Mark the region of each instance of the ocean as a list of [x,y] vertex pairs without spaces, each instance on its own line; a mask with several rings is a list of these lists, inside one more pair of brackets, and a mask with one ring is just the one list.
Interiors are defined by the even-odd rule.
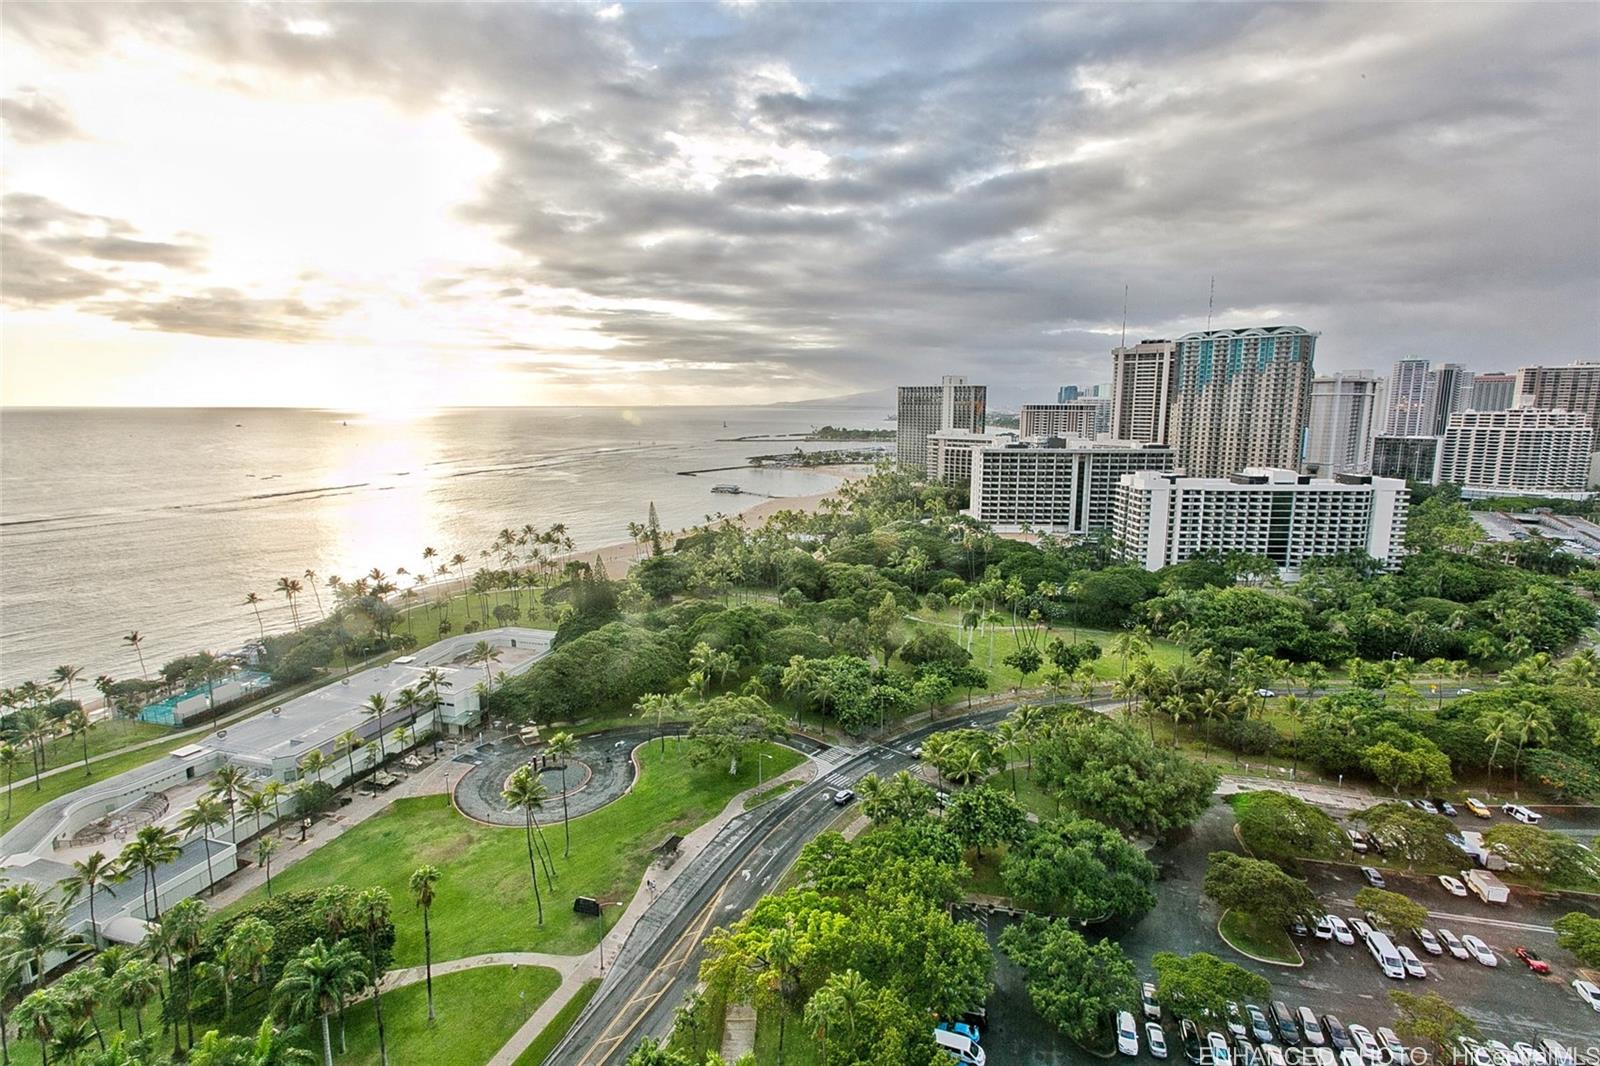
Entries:
[[[290,627],[287,603],[272,591],[279,577],[358,577],[371,569],[419,571],[423,546],[468,556],[472,568],[500,529],[565,523],[579,550],[628,541],[628,523],[644,521],[651,501],[669,530],[758,504],[762,496],[712,494],[713,485],[727,482],[766,496],[810,495],[834,488],[839,479],[818,471],[744,468],[685,477],[679,471],[744,466],[747,456],[792,451],[794,442],[728,441],[732,437],[803,432],[824,425],[884,429],[886,409],[879,403],[868,406],[457,409],[406,419],[313,410],[249,409],[12,409],[0,413],[0,685],[40,680],[60,663],[84,667],[80,698],[95,675],[136,676],[140,663],[122,635],[139,630],[149,670],[181,654],[238,647],[258,633],[245,593],[257,592],[269,632]],[[299,609],[316,617],[316,598],[308,586]],[[860,445],[804,444],[822,450]]]

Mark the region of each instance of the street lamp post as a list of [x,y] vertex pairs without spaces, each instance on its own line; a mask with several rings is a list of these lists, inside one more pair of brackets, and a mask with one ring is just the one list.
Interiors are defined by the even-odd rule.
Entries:
[[763,771],[762,760],[766,759],[770,759],[774,756],[764,753],[759,753],[757,758],[758,776],[758,788],[763,784]]

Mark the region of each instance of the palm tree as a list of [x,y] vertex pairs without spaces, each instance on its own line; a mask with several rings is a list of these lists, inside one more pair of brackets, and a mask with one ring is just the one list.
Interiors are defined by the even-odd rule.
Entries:
[[407,715],[407,728],[414,736],[417,713],[424,703],[423,699],[414,688],[408,686],[402,688],[396,695],[394,709]]
[[224,1036],[217,1030],[211,1030],[203,1035],[199,1043],[189,1050],[188,1066],[298,1066],[315,1063],[316,1059],[311,1052],[292,1046],[283,1032],[274,1027],[270,1014],[264,1018],[253,1036],[235,1035]]
[[264,790],[246,791],[240,799],[240,810],[244,815],[255,818],[256,834],[262,833],[262,824],[266,815],[273,810],[273,799]]
[[140,958],[130,958],[123,962],[108,979],[108,991],[119,1010],[128,1009],[133,1013],[139,1038],[143,1040],[142,1015],[149,1002],[160,994],[162,986],[160,970],[152,961]]
[[318,1021],[321,1031],[324,1066],[332,1066],[333,1056],[328,1018],[351,982],[351,975],[364,968],[365,962],[354,947],[342,941],[330,947],[320,936],[288,962],[273,992],[275,1006],[295,1021]]
[[124,644],[131,646],[137,653],[141,669],[141,679],[147,679],[147,669],[142,654],[143,636],[135,629],[122,637]]
[[84,859],[72,862],[73,873],[59,882],[67,900],[74,901],[81,895],[86,894],[89,902],[91,938],[92,944],[97,949],[100,941],[96,911],[95,893],[100,886],[107,886],[107,892],[115,896],[108,886],[124,883],[130,876],[102,852],[96,851]]
[[263,837],[257,841],[256,852],[257,861],[264,869],[266,881],[266,895],[269,900],[272,895],[272,878],[271,863],[272,857],[281,846],[281,840],[271,837]]
[[1005,767],[1009,770],[1014,797],[1017,793],[1017,783],[1013,758],[1020,753],[1022,746],[1022,737],[1016,722],[1008,718],[997,725],[994,731],[996,751],[1004,756]]
[[258,624],[258,633],[261,640],[265,641],[264,626],[260,612],[261,597],[255,591],[251,591],[246,594],[242,605],[252,607]]
[[225,805],[217,800],[206,796],[200,796],[192,807],[185,811],[176,824],[182,832],[199,834],[205,853],[209,889],[213,899],[215,895],[215,883],[211,857],[209,834],[212,829],[228,823],[228,811]]
[[303,576],[313,592],[319,614],[319,618],[326,618],[320,599],[320,593],[318,589],[318,576],[314,570],[308,568],[304,572]]
[[51,678],[56,684],[65,686],[68,700],[75,700],[73,686],[75,680],[81,676],[83,671],[82,667],[67,665],[59,665],[52,671]]
[[846,1018],[847,1014],[843,999],[835,988],[825,984],[814,992],[804,1008],[804,1022],[820,1042],[820,1055],[822,1066],[826,1066],[828,1059],[828,1037],[830,1029],[842,1023]]
[[1196,700],[1196,713],[1202,723],[1202,736],[1205,750],[1209,752],[1209,724],[1226,716],[1228,712],[1228,701],[1213,689],[1207,688]]
[[433,1024],[435,1019],[433,995],[431,981],[431,938],[430,911],[436,897],[436,889],[441,877],[440,871],[432,864],[425,864],[412,872],[408,881],[409,890],[416,906],[422,911],[425,954],[425,977],[429,1025]]
[[548,757],[560,760],[560,769],[562,788],[564,842],[564,858],[570,858],[570,833],[568,813],[568,801],[565,776],[566,770],[566,759],[575,754],[577,747],[577,740],[570,732],[563,731],[552,734],[547,743],[546,752]]
[[49,1049],[64,1018],[66,1006],[54,989],[36,989],[23,999],[12,1012],[11,1019],[21,1032],[30,1032],[39,1041],[42,1066],[50,1066]]
[[372,887],[362,891],[356,898],[352,910],[353,929],[366,940],[370,962],[376,1025],[382,1066],[388,1065],[385,1029],[382,1010],[381,981],[382,977],[379,960],[379,936],[391,927],[392,898],[383,888]]
[[[101,1050],[105,1051],[105,1039],[96,1019],[96,1013],[105,996],[104,983],[98,972],[90,967],[81,967],[66,974],[57,981],[52,989],[61,996],[66,1017],[76,1032],[82,1032],[91,1029]],[[64,1043],[58,1039],[58,1047],[69,1059],[77,1056],[68,1053]]]
[[1526,700],[1519,702],[1514,712],[1514,723],[1518,740],[1514,762],[1514,779],[1513,790],[1514,798],[1519,796],[1520,784],[1520,760],[1525,744],[1531,739],[1543,744],[1549,741],[1551,722],[1550,713],[1542,706]]
[[1307,702],[1294,694],[1284,696],[1280,706],[1282,712],[1296,727],[1292,745],[1293,761],[1292,775],[1297,776],[1298,760],[1298,743],[1301,723],[1307,710]]
[[[525,816],[525,837],[535,897],[539,926],[543,925],[542,899],[538,884],[538,862],[535,856],[533,829],[535,822],[534,811],[542,805],[546,791],[541,781],[526,765],[517,769],[507,780],[501,795],[511,809],[523,809]],[[553,892],[553,882],[550,878],[550,871],[546,867],[546,874]]]
[[364,745],[356,731],[350,730],[339,735],[335,742],[335,750],[346,753],[352,799],[356,790],[356,773],[353,759],[355,751]]
[[68,735],[80,738],[82,743],[82,752],[85,776],[92,776],[92,771],[89,766],[88,738],[93,725],[88,716],[87,712],[80,707],[76,707],[69,714],[66,720]]
[[207,907],[202,901],[192,897],[175,902],[161,920],[162,927],[170,935],[172,947],[182,954],[184,962],[185,986],[183,1007],[189,1046],[194,1045],[192,1010],[195,958],[203,941],[207,922]]
[[208,787],[208,793],[213,797],[222,799],[226,803],[233,841],[237,842],[237,812],[239,799],[249,791],[249,775],[245,768],[230,764],[225,764],[216,770]]
[[156,919],[160,918],[159,890],[156,871],[159,866],[175,861],[181,853],[177,833],[151,824],[138,830],[134,838],[120,852],[118,862],[122,869],[130,874],[137,868],[143,875],[145,919],[151,918],[152,900]]
[[373,693],[363,708],[363,713],[369,718],[373,719],[377,726],[376,737],[378,742],[380,762],[386,761],[386,756],[384,730],[382,718],[388,709],[387,702],[384,696],[380,693]]
[[1479,719],[1479,725],[1485,728],[1484,739],[1492,745],[1487,765],[1486,791],[1492,793],[1492,777],[1498,750],[1507,733],[1514,728],[1515,718],[1510,710],[1497,710],[1486,711]]
[[260,791],[260,795],[269,800],[272,805],[274,818],[280,837],[283,830],[280,805],[281,798],[285,791],[285,786],[281,781],[273,780],[266,783]]
[[327,765],[329,759],[320,749],[313,749],[300,759],[298,765],[303,781],[320,781],[320,775]]
[[0,765],[4,768],[6,776],[6,809],[5,820],[9,822],[12,812],[12,798],[15,767],[20,755],[16,747],[12,743],[0,742]]
[[485,640],[479,640],[466,658],[469,664],[482,665],[485,671],[485,681],[486,687],[492,683],[491,670],[491,664],[500,660],[502,652]]
[[275,591],[284,596],[290,609],[292,625],[296,631],[300,628],[297,609],[295,603],[295,598],[300,592],[302,587],[298,581],[289,577],[280,577],[275,587]]
[[32,967],[32,982],[36,988],[41,984],[46,971],[45,962],[48,955],[80,947],[75,937],[68,933],[65,924],[65,907],[59,902],[46,899],[35,899],[8,915],[5,941],[8,954],[13,954],[26,960]]

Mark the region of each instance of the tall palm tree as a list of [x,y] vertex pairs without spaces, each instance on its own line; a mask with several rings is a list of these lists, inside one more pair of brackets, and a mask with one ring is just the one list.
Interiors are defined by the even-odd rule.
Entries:
[[159,887],[156,872],[158,867],[176,860],[181,852],[176,832],[153,825],[141,827],[119,854],[118,862],[124,871],[130,874],[137,868],[143,875],[143,898],[145,919],[151,918],[152,900],[155,918],[160,919]]
[[140,663],[141,671],[141,679],[147,679],[147,670],[142,654],[143,636],[135,629],[122,637],[124,644],[131,646],[136,652]]
[[313,570],[309,568],[305,570],[303,575],[307,583],[313,592],[319,615],[319,619],[327,617],[320,600],[320,593],[318,587],[318,574]]
[[273,810],[273,798],[264,790],[247,791],[240,799],[240,809],[243,814],[254,818],[257,835],[262,831],[264,818]]
[[994,731],[996,751],[1004,757],[1004,764],[1009,771],[1014,797],[1017,793],[1017,782],[1013,758],[1020,753],[1022,746],[1022,738],[1016,722],[1008,718],[997,725]]
[[91,921],[90,926],[92,945],[97,949],[100,941],[97,920],[95,894],[102,885],[114,896],[110,886],[126,882],[130,877],[122,868],[107,857],[104,853],[97,850],[84,859],[74,861],[72,865],[73,873],[59,882],[67,900],[74,901],[81,895],[87,894]]
[[209,890],[214,899],[215,893],[215,883],[209,838],[211,829],[228,824],[228,810],[222,802],[207,796],[202,796],[178,819],[177,826],[183,832],[199,834],[205,853]]
[[564,858],[570,858],[570,835],[566,781],[566,760],[576,753],[578,740],[569,732],[561,731],[551,735],[546,745],[546,754],[551,758],[560,760],[559,770],[561,774],[564,840]]
[[377,725],[376,736],[379,748],[380,762],[387,760],[384,744],[384,731],[382,717],[387,710],[387,701],[381,693],[373,693],[368,699],[363,708],[363,713],[369,718],[373,719]]
[[212,797],[224,800],[229,815],[232,838],[237,843],[237,817],[239,800],[249,791],[249,773],[242,767],[231,764],[224,764],[215,771],[208,787],[208,792]]
[[6,809],[5,820],[9,822],[12,812],[12,798],[15,767],[20,755],[17,749],[12,743],[0,742],[0,766],[4,769],[6,777]]
[[467,658],[468,662],[475,665],[482,665],[485,672],[485,686],[492,684],[491,664],[500,660],[502,655],[501,650],[485,640],[479,640],[474,646]]
[[266,783],[260,790],[260,794],[271,802],[273,811],[274,820],[277,825],[278,835],[282,835],[283,827],[281,813],[281,799],[287,789],[281,781],[273,780]]
[[275,591],[284,596],[290,609],[293,628],[297,631],[300,627],[295,598],[303,589],[298,580],[288,577],[280,577],[275,587]]
[[73,935],[68,932],[65,923],[65,907],[58,901],[46,899],[35,899],[11,913],[7,920],[6,942],[9,953],[23,958],[32,966],[32,982],[36,988],[44,980],[46,956],[82,946]]
[[320,936],[289,960],[273,993],[274,1005],[295,1021],[318,1021],[321,1030],[324,1066],[333,1066],[333,1053],[328,1020],[350,982],[350,975],[366,965],[356,949],[343,941],[330,947]]
[[[93,967],[81,967],[62,976],[52,987],[62,998],[66,1016],[76,1031],[92,1030],[101,1050],[105,1051],[105,1040],[96,1018],[97,1011],[105,998],[104,981]],[[65,1052],[65,1048],[58,1040],[58,1049]]]
[[354,752],[363,746],[363,742],[357,733],[353,730],[348,730],[337,737],[335,741],[335,752],[341,751],[346,755],[352,799],[356,790],[356,773],[354,765]]
[[463,593],[467,592],[467,582],[464,572],[464,566],[468,559],[463,553],[457,552],[450,557],[448,565],[456,567],[462,586]]
[[185,985],[183,1010],[189,1045],[194,1045],[192,1007],[193,1003],[195,958],[203,941],[207,922],[207,907],[202,901],[191,897],[174,903],[161,920],[161,924],[170,934],[173,948],[182,955],[184,963]]
[[405,686],[396,694],[394,709],[407,715],[407,728],[415,736],[415,725],[418,712],[424,705],[424,699],[412,686]]
[[1514,798],[1520,795],[1520,761],[1524,747],[1530,739],[1540,744],[1548,743],[1552,721],[1550,714],[1544,707],[1531,701],[1524,700],[1519,702],[1514,711],[1514,723],[1518,742],[1514,762],[1514,781],[1513,788]]
[[415,904],[422,912],[425,955],[425,977],[428,1012],[428,1020],[431,1026],[435,1019],[433,995],[431,980],[431,937],[430,912],[436,898],[437,885],[441,878],[439,869],[429,863],[414,869],[408,880],[408,887]]
[[83,668],[64,664],[56,667],[52,672],[51,679],[58,684],[65,686],[68,699],[75,700],[73,688],[75,680],[82,675]]
[[1297,775],[1298,761],[1298,743],[1301,724],[1307,711],[1307,702],[1299,697],[1291,693],[1283,698],[1280,707],[1281,712],[1296,726],[1292,744],[1293,765],[1292,774]]
[[82,743],[82,752],[85,776],[93,776],[89,764],[88,738],[93,725],[86,711],[77,706],[68,716],[66,722],[68,734],[79,738]]
[[50,1066],[49,1048],[65,1018],[66,1009],[61,997],[52,989],[36,989],[23,999],[12,1012],[11,1019],[21,1032],[30,1032],[39,1041],[42,1066]]
[[265,641],[264,626],[260,611],[261,598],[258,593],[251,591],[246,594],[242,605],[252,607],[258,624],[258,633],[261,640]]
[[373,987],[373,998],[381,1064],[387,1066],[388,1062],[385,1031],[382,1009],[381,981],[383,976],[379,961],[379,943],[381,934],[391,927],[392,898],[383,888],[372,887],[362,891],[356,898],[352,910],[353,928],[365,941],[368,951],[371,970],[370,977]]
[[[525,816],[525,837],[535,897],[539,926],[543,925],[542,897],[538,885],[538,862],[535,851],[534,840],[535,810],[542,805],[546,792],[541,780],[526,766],[521,766],[507,780],[502,795],[510,809],[521,809]],[[553,882],[547,867],[546,874],[553,892]]]
[[1484,739],[1492,745],[1487,765],[1486,792],[1492,793],[1492,778],[1499,747],[1508,733],[1514,729],[1515,717],[1511,710],[1497,709],[1484,713],[1479,720],[1479,725],[1485,729]]

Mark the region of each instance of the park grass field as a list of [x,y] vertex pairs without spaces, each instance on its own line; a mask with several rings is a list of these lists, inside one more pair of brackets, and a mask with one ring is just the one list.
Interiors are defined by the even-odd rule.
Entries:
[[565,1005],[558,1012],[516,1061],[514,1066],[539,1066],[570,1029],[583,1009],[598,989],[601,981],[597,978],[585,982]]
[[[733,796],[757,783],[755,752],[741,761],[738,775],[728,775],[726,764],[692,765],[686,745],[669,740],[664,756],[653,744],[640,750],[643,769],[632,792],[604,808],[571,821],[571,858],[564,858],[559,803],[544,812],[545,836],[555,856],[555,887],[552,892],[541,872],[539,886],[544,905],[544,925],[539,924],[523,830],[482,825],[458,814],[445,795],[403,799],[273,877],[275,891],[312,890],[340,882],[357,889],[380,886],[394,897],[397,922],[394,966],[418,965],[423,961],[422,924],[411,905],[407,883],[410,873],[425,862],[436,865],[442,874],[431,916],[434,961],[505,950],[578,954],[593,948],[601,936],[598,920],[573,914],[573,898],[584,895],[625,905],[637,890],[652,849],[671,833],[685,833],[719,812]],[[776,776],[798,764],[803,757],[791,748],[767,745],[766,775]],[[265,897],[260,888],[222,912],[231,914]],[[614,920],[620,908],[608,908],[607,920]]]

